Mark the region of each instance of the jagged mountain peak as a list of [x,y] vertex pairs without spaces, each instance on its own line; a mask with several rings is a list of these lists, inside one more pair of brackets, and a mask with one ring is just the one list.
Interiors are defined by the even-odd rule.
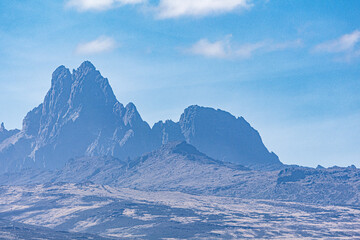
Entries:
[[72,82],[73,82],[71,73],[66,67],[60,66],[53,72],[51,82],[51,87],[47,93],[44,100],[43,107],[43,111],[47,113],[51,113],[63,111],[68,105],[67,101],[68,101],[70,95]]
[[67,68],[63,65],[60,66],[53,72],[52,77],[52,87],[55,83],[56,85],[56,80],[62,79],[67,75],[71,76],[71,74],[68,68]]
[[83,62],[76,70],[74,68],[73,73],[72,73],[74,81],[85,79],[86,79],[89,81],[88,79],[90,75],[93,78],[95,78],[99,76],[100,78],[104,78],[101,75],[101,74],[91,62],[87,61]]
[[[5,127],[4,123],[2,122],[0,125],[0,143],[6,139],[11,137],[19,132],[20,131],[16,129],[12,130],[7,130]],[[0,160],[1,161],[1,158]],[[1,165],[1,162],[0,163]]]
[[[172,153],[195,154],[202,152],[212,159],[244,165],[262,164],[266,165],[270,164],[281,165],[276,155],[268,152],[257,131],[250,126],[243,118],[237,118],[229,113],[218,109],[193,105],[186,108],[178,123],[168,120],[164,122],[160,121],[151,128],[141,117],[135,105],[130,102],[125,106],[118,102],[107,79],[103,77],[91,62],[85,61],[72,73],[64,66],[57,67],[52,76],[51,87],[42,103],[27,114],[23,122],[23,130],[16,138],[15,148],[12,141],[4,141],[0,149],[0,165],[5,169],[18,169],[30,163],[39,167],[52,168],[60,167],[70,158],[81,156],[99,156],[110,155],[122,159],[133,158],[154,150],[169,142],[180,141],[173,149]],[[1,134],[3,139],[8,138],[10,134]],[[187,145],[184,141],[194,146]]]
[[161,127],[171,125],[176,125],[177,123],[170,119],[164,121],[162,120],[161,120],[157,122],[153,125],[153,128],[156,128],[157,126]]
[[175,124],[175,122],[170,119],[167,120],[166,119],[164,123],[167,124]]
[[105,105],[113,107],[117,100],[109,83],[107,78],[104,78],[99,71],[97,71],[93,64],[88,61],[84,61],[78,69],[73,71],[72,77],[73,83],[71,89],[71,93],[70,97],[69,102],[71,106],[81,104],[88,104],[93,105],[96,107],[102,107]]
[[125,106],[127,107],[125,107],[127,111],[132,112],[137,112],[137,109],[134,103],[130,102]]
[[144,122],[143,121],[134,103],[131,102],[127,104],[125,108],[125,114],[123,118],[125,125],[129,125],[132,126],[140,122]]
[[[107,79],[102,77],[99,71],[96,71],[95,67],[90,62],[86,61],[75,71],[75,69],[71,75],[70,70],[63,66],[58,67],[54,72],[52,76],[52,85],[45,98],[40,111],[34,111],[38,114],[32,118],[39,118],[40,120],[39,127],[40,133],[44,138],[44,135],[56,135],[56,133],[62,129],[59,127],[69,121],[74,121],[82,115],[86,115],[88,118],[101,116],[103,115],[107,116],[106,112],[112,112],[114,105],[117,101],[110,85]],[[27,117],[26,120],[32,120]]]
[[79,66],[78,71],[89,71],[96,70],[96,67],[89,61],[85,61]]
[[102,76],[100,72],[96,70],[95,66],[90,61],[85,61],[71,74],[68,68],[62,65],[57,68],[52,74],[51,87],[44,100],[44,108],[49,112],[53,112],[57,113],[61,109],[78,108],[85,105],[92,105],[100,107],[107,105],[113,106],[117,101],[112,89],[107,79]]
[[100,73],[100,72],[96,70],[95,66],[89,61],[84,61],[75,71],[75,68],[71,74],[70,70],[63,65],[60,66],[53,72],[52,77],[52,86],[53,86],[57,84],[59,80],[62,81],[67,80],[70,76],[70,84],[71,84],[77,80],[79,80],[89,75],[93,75],[93,79],[95,76],[95,78],[99,76],[105,80],[106,83],[107,79],[103,78]]
[[78,68],[73,70],[73,75],[84,75],[94,72],[99,72],[95,69],[97,68],[89,61],[84,61]]
[[4,122],[1,122],[0,127],[0,133],[3,134],[8,134],[12,133],[14,134],[20,131],[17,129],[9,129],[11,130],[6,129]]
[[112,155],[124,158],[141,155],[146,150],[152,150],[145,144],[151,141],[149,134],[150,129],[141,117],[133,103],[128,104],[125,108],[122,104],[118,102],[109,83],[94,66],[91,62],[85,61],[80,67],[72,73],[64,66],[57,67],[52,76],[52,85],[45,98],[43,103],[28,113],[23,122],[23,132],[27,138],[24,149],[17,164],[21,165],[25,158],[37,166],[48,168],[57,168],[62,166],[69,158],[87,155],[93,156]]
[[65,68],[57,69],[56,69],[52,75],[51,83],[51,87],[50,91],[55,91],[59,92],[62,91],[67,88],[69,90],[72,84],[72,76],[68,68],[63,67]]

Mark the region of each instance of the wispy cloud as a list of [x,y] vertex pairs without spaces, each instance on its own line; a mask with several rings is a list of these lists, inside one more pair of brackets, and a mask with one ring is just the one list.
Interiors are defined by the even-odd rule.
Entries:
[[298,48],[302,46],[302,42],[300,39],[293,41],[291,41],[276,43],[272,41],[263,41],[252,43],[237,45],[231,42],[231,35],[227,35],[224,39],[217,41],[212,42],[207,39],[202,39],[197,42],[187,49],[186,52],[194,55],[198,55],[211,58],[248,58],[252,57],[256,53],[264,53],[269,52],[282,51],[287,49],[291,49]]
[[126,5],[140,5],[147,9],[150,9],[155,14],[157,18],[162,19],[176,18],[185,16],[202,17],[215,14],[223,14],[238,10],[250,9],[253,5],[251,0],[159,0],[155,2],[147,0],[65,0],[66,7],[76,9],[81,12],[88,11],[103,11]]
[[142,3],[146,0],[68,0],[66,3],[66,7],[74,8],[78,10],[79,11],[102,11],[121,6],[125,5],[138,4]]
[[360,31],[356,30],[350,34],[346,34],[337,39],[319,44],[313,49],[318,52],[327,52],[334,53],[345,52],[354,50],[354,48],[360,40]]
[[264,42],[258,42],[256,43],[250,43],[242,45],[234,50],[234,52],[230,52],[229,55],[230,56],[232,55],[236,57],[247,58],[251,57],[254,53],[255,52],[259,50],[264,48],[266,45],[266,43]]
[[313,48],[313,52],[321,53],[326,53],[335,54],[335,60],[340,61],[348,61],[348,62],[356,58],[360,57],[360,30],[356,30],[351,33],[342,36],[337,39],[318,44]]
[[204,16],[214,14],[227,13],[236,10],[249,9],[252,5],[249,0],[160,0],[159,5],[155,8],[157,9],[158,17],[163,19],[168,18],[175,18],[185,16]]
[[190,48],[186,51],[189,53],[197,55],[201,55],[206,57],[219,58],[224,58],[228,57],[229,53],[231,50],[230,41],[230,37],[232,36],[227,36],[225,39],[213,42],[211,42],[207,39],[201,39]]
[[100,53],[109,51],[113,50],[116,46],[116,42],[113,38],[102,36],[97,39],[89,42],[79,44],[77,47],[75,52],[78,54],[83,55],[87,55]]

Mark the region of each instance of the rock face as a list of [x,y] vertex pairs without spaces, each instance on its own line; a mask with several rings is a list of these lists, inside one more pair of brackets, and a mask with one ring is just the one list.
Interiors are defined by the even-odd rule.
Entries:
[[180,125],[183,133],[187,141],[195,146],[201,151],[206,153],[210,156],[219,160],[248,165],[277,165],[281,164],[277,156],[273,153],[269,153],[269,152],[264,145],[258,132],[250,126],[250,125],[243,117],[236,118],[231,114],[221,110],[216,110],[211,108],[207,108],[196,106],[191,106],[185,110],[180,119]]
[[153,129],[157,138],[157,142],[166,143],[170,141],[183,139],[211,157],[226,162],[230,162],[256,168],[261,168],[276,169],[280,168],[282,164],[274,153],[270,153],[264,145],[258,132],[242,117],[237,118],[227,112],[220,110],[216,110],[212,108],[201,107],[195,105],[187,108],[181,116],[180,121],[177,123],[170,121],[156,123]]
[[1,123],[0,128],[0,143],[6,139],[18,133],[20,131],[16,129],[14,130],[7,130],[4,125],[4,123]]
[[166,144],[173,141],[184,141],[185,139],[180,126],[179,123],[176,123],[170,120],[166,120],[165,122],[160,121],[155,124],[154,125],[152,129],[152,133],[155,143],[160,146],[161,145]]
[[62,167],[67,160],[75,156],[112,155],[124,159],[141,155],[143,153],[149,151],[153,148],[150,137],[151,130],[148,124],[142,120],[134,105],[130,103],[125,107],[117,101],[107,79],[102,77],[101,75],[90,62],[84,62],[79,68],[72,73],[62,65],[56,69],[52,76],[51,87],[46,96],[43,103],[28,113],[23,122],[23,130],[11,141],[0,144],[0,160],[5,171],[14,170],[33,165],[50,169]]
[[162,145],[174,141],[186,141],[214,159],[260,168],[278,168],[282,166],[276,155],[268,152],[259,135],[243,118],[236,118],[229,113],[219,110],[195,106],[187,108],[177,123],[170,121],[156,123],[152,129],[141,117],[134,104],[130,103],[125,106],[118,102],[107,79],[103,77],[90,62],[84,62],[78,69],[71,72],[63,66],[58,67],[52,75],[51,86],[42,103],[27,114],[23,121],[23,130],[8,132],[2,125],[0,132],[0,172],[16,171],[23,168],[32,167],[51,169],[62,167],[68,159],[83,156],[113,156],[122,160],[139,156],[158,148]]

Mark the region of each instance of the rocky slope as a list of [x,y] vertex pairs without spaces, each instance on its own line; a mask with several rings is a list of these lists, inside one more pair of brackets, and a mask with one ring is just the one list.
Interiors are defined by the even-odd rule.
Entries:
[[0,239],[103,239],[167,239],[339,239],[360,239],[360,211],[358,207],[346,206],[323,206],[290,202],[282,202],[271,200],[249,200],[236,198],[192,195],[176,192],[161,191],[157,192],[143,191],[92,184],[78,184],[61,183],[57,184],[44,184],[33,186],[18,186],[8,187],[0,186],[0,220],[0,234]]
[[328,205],[360,205],[360,170],[352,167],[341,168],[316,169],[300,167],[293,167],[278,171],[254,171],[242,166],[215,160],[198,151],[195,147],[184,142],[171,142],[152,152],[125,162],[112,157],[83,157],[69,160],[62,169],[52,171],[31,169],[16,173],[0,174],[0,185],[29,185],[49,183],[84,183],[88,182],[115,187],[136,189],[146,191],[175,191],[198,195],[204,195],[223,196],[252,199],[271,199]]
[[273,194],[276,198],[289,201],[308,202],[320,204],[360,205],[360,170],[353,167],[341,168],[343,167],[333,167],[331,168],[323,169],[301,168],[292,168],[281,170],[278,175],[277,184]]

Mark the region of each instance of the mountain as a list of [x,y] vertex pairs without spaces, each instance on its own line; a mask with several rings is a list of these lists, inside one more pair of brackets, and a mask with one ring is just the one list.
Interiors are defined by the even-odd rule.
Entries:
[[213,158],[226,162],[230,162],[247,166],[257,169],[278,169],[283,166],[274,152],[270,153],[264,145],[258,132],[242,117],[237,118],[229,113],[224,111],[211,108],[194,105],[186,108],[177,124],[172,121],[160,122],[156,123],[152,129],[157,142],[162,144],[176,140],[180,141],[184,140],[194,146],[202,152]]
[[51,86],[42,103],[27,114],[23,121],[23,130],[7,130],[2,123],[0,129],[0,194],[0,238],[11,239],[170,239],[177,238],[181,239],[300,238],[352,238],[360,236],[358,220],[360,199],[360,170],[355,167],[311,168],[283,165],[276,156],[265,147],[258,132],[243,117],[236,117],[225,111],[194,105],[185,109],[178,122],[169,120],[156,123],[152,128],[142,119],[134,104],[130,103],[125,106],[117,100],[108,82],[90,62],[83,62],[79,68],[71,72],[62,65],[52,75]]
[[23,127],[21,131],[6,131],[2,124],[0,132],[0,172],[9,172],[31,167],[50,169],[58,169],[64,166],[68,159],[84,156],[112,156],[125,161],[129,158],[135,158],[158,148],[162,145],[174,141],[185,141],[191,144],[212,158],[226,162],[249,166],[256,169],[280,169],[282,165],[277,156],[266,149],[257,131],[250,126],[243,118],[237,118],[226,112],[209,108],[194,106],[188,107],[181,116],[180,121],[176,123],[170,120],[156,123],[152,128],[142,119],[134,104],[130,103],[125,106],[117,100],[107,79],[103,77],[90,62],[85,61],[78,69],[71,71],[63,66],[58,67],[52,75],[51,86],[42,103],[27,114],[23,121]]
[[193,146],[185,142],[172,142],[162,146],[161,148],[131,161],[130,160],[126,173],[114,184],[119,186],[147,190],[171,190],[182,191],[190,193],[203,193],[212,189],[223,186],[227,186],[234,180],[233,176],[244,172],[248,173],[249,169],[243,166],[230,163],[225,163],[221,161],[213,159],[202,153]]
[[55,70],[52,76],[51,87],[46,95],[43,103],[28,113],[23,122],[23,129],[11,139],[0,145],[0,153],[1,169],[6,171],[15,170],[31,166],[52,169],[62,167],[68,159],[79,156],[112,155],[123,159],[138,156],[145,152],[153,149],[150,136],[151,130],[148,124],[142,120],[134,104],[130,103],[125,107],[117,101],[107,79],[102,77],[99,71],[89,62],[83,62],[79,68],[71,73],[67,68],[61,66]]
[[52,184],[63,183],[92,183],[120,188],[128,188],[149,191],[176,191],[200,195],[211,194],[211,195],[253,198],[271,198],[274,189],[277,183],[278,171],[253,171],[243,166],[216,160],[199,151],[193,146],[184,141],[182,142],[171,142],[163,145],[158,149],[144,155],[140,157],[123,161],[113,157],[95,156],[91,156],[75,158],[68,160],[62,168],[57,170],[31,169],[25,169],[19,172],[0,174],[0,185],[32,185],[48,183]]
[[52,176],[50,182],[70,182],[75,183],[92,182],[100,184],[109,185],[113,185],[121,179],[125,177],[127,166],[128,163],[120,160],[116,158],[108,156],[102,157],[92,156],[94,157],[85,157],[75,158],[68,161],[62,169],[56,172],[56,174]]
[[[0,175],[0,184],[13,184],[17,185],[28,184],[38,184],[46,182],[63,182],[80,183],[89,181],[99,184],[146,189],[154,188],[159,189],[168,189],[172,187],[179,190],[183,184],[191,188],[197,185],[203,188],[228,184],[232,177],[240,172],[249,172],[248,168],[230,163],[225,163],[221,161],[213,159],[200,152],[193,146],[184,142],[172,142],[164,145],[158,149],[139,157],[125,162],[113,157],[107,156],[93,156],[74,158],[67,161],[64,167],[58,170],[47,171],[41,170],[33,171],[24,170],[20,173],[9,173]],[[216,184],[215,178],[224,179]]]
[[75,158],[68,161],[62,169],[56,170],[30,169],[14,173],[0,174],[0,185],[15,185],[60,184],[67,183],[86,184],[91,183],[103,186],[110,186],[117,189],[127,188],[140,190],[145,192],[162,191],[180,192],[189,194],[239,198],[246,199],[264,199],[328,205],[360,205],[360,170],[353,167],[342,168],[338,167],[319,169],[300,167],[291,167],[275,171],[260,171],[252,170],[242,166],[213,159],[200,152],[193,146],[185,142],[171,142],[150,153],[145,154],[141,157],[124,161],[109,156],[105,157],[93,156]]

